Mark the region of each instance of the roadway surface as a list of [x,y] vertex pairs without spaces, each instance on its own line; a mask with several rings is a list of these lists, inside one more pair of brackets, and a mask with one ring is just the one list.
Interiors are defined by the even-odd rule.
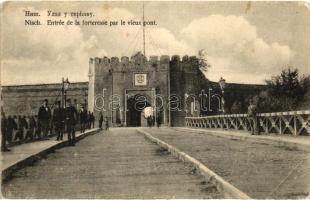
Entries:
[[142,135],[137,133],[135,129],[116,129],[110,131],[90,136],[82,140],[74,147],[66,147],[58,150],[54,153],[47,156],[47,158],[35,163],[35,165],[27,167],[17,172],[12,179],[2,185],[2,194],[7,198],[119,198],[210,198],[220,198],[222,197],[211,183],[206,183],[202,177],[194,172],[190,166],[178,160],[171,155],[154,144],[146,140]]
[[187,131],[182,131],[171,128],[141,128],[153,136],[171,145],[172,145],[203,163],[210,169],[219,175],[227,181],[248,195],[253,198],[304,198],[308,196],[310,191],[310,152],[305,150],[300,150],[292,148],[282,147],[278,147],[274,145],[264,144],[212,136],[206,134],[195,132],[195,130]]

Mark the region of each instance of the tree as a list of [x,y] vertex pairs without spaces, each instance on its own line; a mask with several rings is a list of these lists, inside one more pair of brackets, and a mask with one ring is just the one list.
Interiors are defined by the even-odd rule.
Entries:
[[294,110],[298,108],[303,102],[306,94],[309,90],[310,84],[310,75],[306,76],[304,75],[300,77],[297,69],[288,68],[282,71],[281,74],[273,77],[269,80],[266,81],[267,85],[267,90],[262,92],[258,95],[259,103],[258,107],[260,112],[273,112]]
[[209,70],[207,69],[211,67],[210,63],[209,65],[206,57],[207,56],[206,52],[202,49],[198,51],[198,62],[199,68],[202,72],[206,72]]
[[243,112],[242,105],[243,104],[239,101],[238,100],[234,101],[234,102],[231,107],[231,113],[235,114],[239,114]]

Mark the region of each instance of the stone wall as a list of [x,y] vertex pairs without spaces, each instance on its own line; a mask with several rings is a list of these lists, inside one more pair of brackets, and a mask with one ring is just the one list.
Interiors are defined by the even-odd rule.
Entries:
[[[175,104],[171,106],[179,108],[177,109],[171,109],[171,126],[184,126],[185,122],[185,117],[188,113],[190,108],[189,107],[190,104],[194,99],[191,97],[199,95],[199,90],[201,89],[201,85],[207,84],[207,80],[204,76],[201,80],[201,73],[198,66],[197,58],[193,56],[189,57],[190,56],[183,56],[182,59],[177,54],[171,58],[170,65],[170,77],[171,93],[174,99],[172,100],[177,100],[178,97],[177,105]],[[189,96],[185,102],[185,93]]]
[[[2,104],[6,115],[36,115],[40,106],[42,105],[44,99],[48,99],[51,106],[57,100],[61,101],[61,92],[62,84],[38,84],[36,85],[26,85],[6,86],[2,86]],[[76,99],[76,103],[83,104],[87,103],[88,82],[78,82],[76,83],[71,83],[67,92],[67,98],[71,98],[72,102]]]
[[[115,57],[109,58],[105,57],[101,58],[90,58],[89,77],[90,82],[89,87],[89,93],[88,100],[89,104],[88,109],[94,112],[95,117],[99,117],[101,111],[104,117],[107,117],[111,123],[115,125],[126,126],[126,122],[127,115],[125,111],[127,106],[127,98],[131,95],[138,95],[152,96],[149,100],[148,104],[153,105],[155,97],[151,95],[156,93],[162,96],[164,101],[163,120],[164,124],[169,124],[169,114],[166,103],[168,102],[169,84],[169,57],[165,56],[157,57],[150,57],[149,61],[145,56],[139,53],[130,58],[126,57],[119,58]],[[146,74],[147,80],[147,85],[138,86],[134,84],[134,78],[135,74]],[[111,108],[112,100],[120,102],[118,110]]]

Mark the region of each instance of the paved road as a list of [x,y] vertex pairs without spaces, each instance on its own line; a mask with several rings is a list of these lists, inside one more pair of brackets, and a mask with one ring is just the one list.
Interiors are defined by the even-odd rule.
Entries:
[[210,169],[222,177],[233,185],[253,198],[303,198],[309,195],[310,189],[310,152],[288,148],[282,148],[266,144],[262,144],[246,141],[235,140],[198,133],[186,131],[179,131],[169,128],[144,128],[142,129],[150,133],[154,136],[176,147],[202,162]]
[[136,133],[135,129],[114,129],[106,133],[90,136],[81,141],[74,147],[67,147],[59,150],[32,166],[19,171],[12,180],[2,185],[2,194],[8,198],[221,198],[222,196],[218,193],[213,185],[204,182],[202,177],[192,172],[192,168],[176,159],[156,145],[148,141],[141,135]]

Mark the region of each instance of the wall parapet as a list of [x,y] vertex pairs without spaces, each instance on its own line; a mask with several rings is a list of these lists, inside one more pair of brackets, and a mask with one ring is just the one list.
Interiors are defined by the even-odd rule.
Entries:
[[[171,58],[169,55],[153,56],[146,57],[142,55],[137,55],[141,58],[145,59],[146,62],[154,63],[155,62],[161,62],[168,63],[171,61],[177,61],[185,63],[190,62],[198,58],[195,56],[190,56],[186,55],[182,56],[182,60],[180,55],[173,55]],[[89,63],[92,64],[103,64],[118,63],[129,64],[127,63],[133,62],[137,59],[136,56],[129,57],[127,56],[117,57],[113,57],[109,58],[105,56],[103,57],[92,57],[89,59]]]
[[[261,113],[257,114],[257,122],[258,120],[257,128],[261,131],[266,133],[287,134],[291,134],[295,136],[300,135],[310,135],[310,110],[302,110],[300,111],[277,112],[271,113]],[[227,115],[218,115],[198,117],[186,117],[185,122],[186,126],[190,127],[207,128],[219,128],[241,130],[247,131],[251,131],[253,124],[253,118],[249,117],[248,114],[231,114]]]

